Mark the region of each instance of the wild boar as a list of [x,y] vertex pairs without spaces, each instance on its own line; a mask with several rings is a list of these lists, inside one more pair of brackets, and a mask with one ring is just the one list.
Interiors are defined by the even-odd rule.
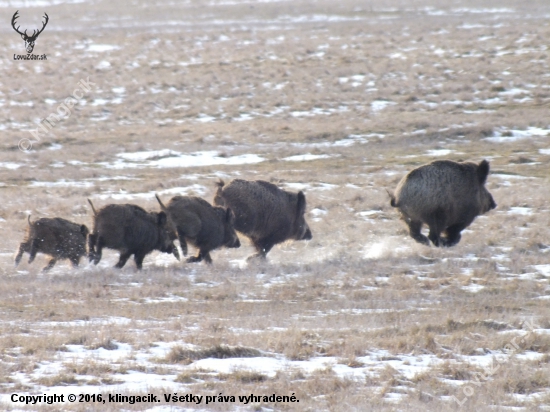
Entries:
[[175,230],[168,225],[166,213],[148,212],[136,205],[130,204],[110,204],[96,211],[90,199],[88,199],[94,214],[94,226],[93,231],[88,237],[88,258],[97,265],[101,259],[103,247],[120,251],[120,256],[115,268],[122,268],[132,254],[134,257],[135,263],[138,269],[142,269],[142,264],[145,256],[154,250],[173,254],[179,261],[179,252],[174,243],[176,236]]
[[230,248],[240,248],[240,242],[234,229],[235,217],[230,208],[214,207],[202,198],[191,196],[175,196],[169,201],[168,206],[164,206],[157,194],[156,196],[162,211],[166,213],[175,225],[183,254],[187,256],[187,242],[199,249],[197,256],[191,257],[186,261],[191,262],[199,262],[203,260],[207,263],[213,263],[209,252],[223,246]]
[[[485,184],[489,171],[489,164],[485,159],[478,164],[467,162],[461,163],[447,160],[442,160],[421,166],[411,171],[399,182],[394,194],[389,193],[391,200],[390,205],[399,209],[403,219],[408,224],[410,236],[418,242],[428,245],[430,240],[436,246],[444,246],[449,247],[458,243],[461,238],[460,232],[471,224],[476,217],[493,209],[497,206],[492,196],[486,188]],[[428,237],[421,234],[421,229],[424,222],[430,228]],[[445,233],[446,237],[441,237],[441,233]]]
[[15,266],[17,267],[25,251],[30,254],[28,263],[32,263],[39,251],[52,257],[42,271],[47,271],[51,269],[59,259],[69,259],[73,267],[78,267],[80,258],[86,254],[86,239],[89,231],[85,224],[80,225],[61,218],[41,218],[32,223],[30,214],[28,217],[28,231],[25,239],[20,245],[17,253],[15,257]]
[[236,216],[235,229],[250,238],[258,253],[252,256],[264,258],[274,245],[290,239],[299,240],[312,240],[312,234],[304,216],[306,208],[306,200],[303,192],[293,193],[280,189],[275,185],[262,180],[250,181],[235,179],[227,185],[221,180],[217,183],[218,189],[213,201],[215,205],[231,208]]

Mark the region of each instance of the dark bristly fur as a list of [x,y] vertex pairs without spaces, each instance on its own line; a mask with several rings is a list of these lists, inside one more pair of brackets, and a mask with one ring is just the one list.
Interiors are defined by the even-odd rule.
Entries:
[[29,227],[25,240],[20,245],[15,258],[15,266],[18,265],[24,252],[30,253],[29,263],[32,263],[37,253],[40,252],[51,256],[50,262],[42,270],[47,271],[52,268],[59,259],[69,259],[74,267],[78,266],[81,257],[86,254],[86,238],[88,234],[88,228],[84,225],[80,225],[61,218],[41,218],[32,223],[29,215],[28,220]]
[[[407,174],[399,183],[394,194],[389,193],[391,200],[391,206],[399,208],[403,218],[409,227],[410,235],[418,242],[428,245],[430,239],[435,246],[453,246],[460,241],[462,230],[470,225],[477,216],[483,214],[496,207],[493,197],[485,187],[485,183],[489,172],[489,163],[484,159],[479,165],[469,162],[460,163],[452,161],[442,160],[418,167]],[[422,224],[427,224],[430,230],[428,238],[421,234]],[[447,237],[440,237],[444,231]]]
[[199,249],[198,256],[188,258],[188,262],[199,262],[204,259],[205,263],[212,263],[210,251],[222,247],[237,248],[241,246],[234,228],[235,217],[230,208],[214,207],[202,198],[191,196],[174,196],[165,207],[160,198],[156,196],[162,210],[169,216],[176,228],[178,236],[184,255],[187,255],[187,242]]
[[274,245],[289,239],[300,240],[308,240],[312,238],[312,234],[304,216],[306,207],[306,200],[303,192],[295,193],[287,192],[268,182],[259,180],[253,181],[248,181],[236,179],[226,185],[221,179],[218,183],[218,188],[214,200],[214,204],[231,208],[235,214],[236,219],[235,226],[236,230],[249,237],[257,250],[257,255],[264,258]]
[[165,213],[147,212],[139,206],[131,204],[110,204],[96,212],[90,200],[88,199],[94,213],[94,230],[88,237],[88,247],[89,259],[97,265],[101,259],[103,247],[120,251],[120,258],[115,267],[122,268],[130,256],[133,255],[137,268],[141,270],[144,257],[155,249],[165,253],[172,253],[179,260],[179,253],[173,241],[176,237],[175,231],[167,223],[167,217]]

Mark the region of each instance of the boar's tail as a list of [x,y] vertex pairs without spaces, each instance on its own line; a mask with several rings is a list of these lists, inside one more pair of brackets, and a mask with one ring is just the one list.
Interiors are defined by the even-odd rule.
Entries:
[[31,214],[29,214],[28,217],[28,223],[30,227],[32,225],[31,218]]
[[166,213],[167,213],[167,210],[165,206],[162,202],[158,195],[159,194],[155,194],[155,196],[160,205],[162,211]]
[[224,181],[220,178],[218,182],[216,182],[216,184],[219,188],[223,188],[224,184],[225,185]]
[[94,216],[97,216],[97,211],[96,211],[92,202],[89,198],[87,199],[92,209]]
[[391,193],[387,188],[386,190],[390,198],[390,205],[393,207],[397,207],[397,205],[395,197],[393,193]]

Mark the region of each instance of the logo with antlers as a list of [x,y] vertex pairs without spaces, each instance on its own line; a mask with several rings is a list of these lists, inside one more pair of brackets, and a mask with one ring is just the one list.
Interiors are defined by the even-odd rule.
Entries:
[[23,32],[19,31],[19,26],[15,27],[16,21],[18,17],[18,11],[16,11],[13,16],[11,22],[12,26],[16,32],[20,34],[22,38],[25,42],[25,47],[28,54],[32,53],[34,48],[35,42],[40,33],[42,32],[48,23],[49,19],[48,15],[45,12],[44,15],[45,20],[41,29],[37,31],[38,30],[33,30],[33,34],[31,36],[27,35],[27,29]]

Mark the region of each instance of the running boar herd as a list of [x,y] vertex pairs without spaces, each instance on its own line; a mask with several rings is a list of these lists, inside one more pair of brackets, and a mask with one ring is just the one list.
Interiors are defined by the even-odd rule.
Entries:
[[[257,253],[251,257],[265,258],[273,246],[287,240],[311,240],[312,233],[305,219],[306,200],[303,192],[294,193],[283,190],[268,182],[260,180],[250,181],[235,179],[226,185],[221,179],[218,183],[213,205],[201,198],[192,196],[175,196],[165,205],[156,194],[161,212],[152,212],[132,204],[109,204],[97,210],[88,198],[94,217],[92,233],[85,224],[80,225],[61,218],[42,218],[33,222],[28,217],[28,232],[15,257],[15,266],[19,264],[24,252],[30,253],[29,264],[39,252],[52,256],[44,271],[51,269],[59,259],[69,259],[74,267],[78,266],[81,257],[87,255],[90,261],[97,265],[101,259],[103,248],[118,250],[121,254],[115,267],[122,268],[133,254],[137,268],[141,270],[144,257],[154,250],[172,254],[179,260],[180,256],[174,241],[178,238],[184,257],[188,252],[188,243],[198,249],[198,253],[186,261],[213,263],[209,252],[221,247],[238,248],[240,244],[237,231],[251,239]],[[410,236],[418,242],[429,245],[430,241],[436,246],[454,246],[462,238],[460,232],[471,224],[476,217],[496,207],[493,197],[485,187],[490,165],[485,159],[480,164],[442,160],[418,167],[402,178],[393,194],[388,191],[391,206],[397,208],[409,228]],[[429,226],[428,238],[421,233],[422,224]]]

